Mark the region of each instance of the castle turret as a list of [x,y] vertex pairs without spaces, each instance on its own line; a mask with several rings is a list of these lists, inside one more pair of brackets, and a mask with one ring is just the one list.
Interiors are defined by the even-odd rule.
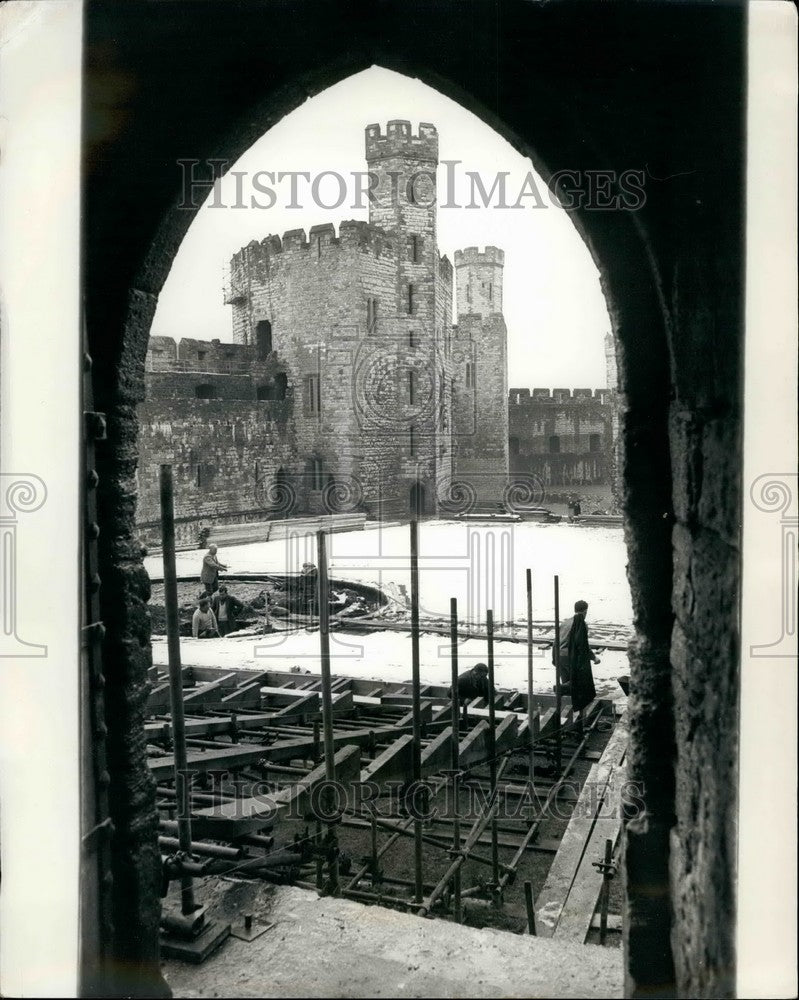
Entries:
[[484,316],[502,312],[504,251],[488,245],[482,253],[475,246],[456,251],[454,260],[456,273],[457,303],[457,313],[459,317],[473,314]]
[[488,245],[481,253],[476,246],[456,251],[454,258],[456,274],[458,323],[456,336],[457,350],[453,358],[457,399],[455,405],[456,473],[472,485],[478,506],[494,509],[504,502],[508,473],[508,415],[507,332],[502,310],[502,282],[504,251]]
[[410,122],[401,120],[388,121],[385,136],[378,124],[368,125],[365,131],[365,153],[370,175],[370,192],[369,222],[386,229],[404,228],[408,233],[424,234],[432,226],[433,243],[427,248],[431,254],[435,252],[436,169],[438,161],[438,133],[433,125],[420,123],[417,135],[413,134]]

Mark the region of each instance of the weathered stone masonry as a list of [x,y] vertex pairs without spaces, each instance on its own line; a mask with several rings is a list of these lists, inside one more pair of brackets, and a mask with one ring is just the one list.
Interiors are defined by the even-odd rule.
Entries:
[[606,389],[592,389],[539,388],[529,389],[511,388],[508,397],[510,475],[533,476],[542,487],[574,487],[588,485],[603,485],[611,482],[613,473],[613,413],[612,392]]

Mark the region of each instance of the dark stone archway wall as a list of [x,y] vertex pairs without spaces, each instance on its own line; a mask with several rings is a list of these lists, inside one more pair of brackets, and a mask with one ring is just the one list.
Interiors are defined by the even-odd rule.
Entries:
[[235,158],[306,97],[374,63],[419,77],[474,111],[529,156],[544,174],[561,169],[646,169],[647,204],[635,213],[583,212],[574,217],[600,268],[617,341],[623,403],[624,509],[636,622],[632,670],[630,779],[640,783],[644,810],[628,820],[625,839],[627,992],[637,996],[727,996],[733,993],[743,248],[742,243],[744,9],[738,4],[467,2],[396,0],[370,2],[89,2],[86,15],[85,186],[84,236],[87,329],[94,362],[95,406],[108,414],[108,441],[98,449],[100,542],[111,802],[114,821],[115,992],[156,993],[162,989],[157,962],[159,894],[154,791],[145,763],[142,724],[150,659],[147,580],[135,531],[136,404],[142,399],[144,354],[157,296],[193,215],[177,209],[180,158]]

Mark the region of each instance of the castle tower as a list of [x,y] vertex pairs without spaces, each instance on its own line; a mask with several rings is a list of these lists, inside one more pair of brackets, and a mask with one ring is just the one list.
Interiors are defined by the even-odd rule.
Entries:
[[455,260],[458,316],[473,314],[484,316],[502,312],[504,251],[495,247],[487,246],[484,252],[479,252],[477,247],[470,247],[455,253]]
[[389,121],[384,136],[378,124],[368,125],[365,131],[365,153],[369,173],[370,193],[369,224],[396,234],[398,254],[394,292],[395,298],[387,315],[414,329],[422,338],[435,336],[435,305],[437,258],[436,228],[436,168],[438,160],[438,133],[433,125],[421,123],[414,135],[408,121]]
[[420,123],[415,134],[409,121],[388,121],[384,131],[378,123],[365,128],[365,154],[369,175],[369,225],[388,234],[397,254],[391,270],[381,269],[381,281],[366,319],[368,332],[375,337],[383,350],[393,350],[395,376],[402,388],[392,409],[395,416],[397,435],[403,454],[397,488],[410,493],[408,482],[420,484],[413,497],[425,496],[418,508],[428,513],[435,509],[439,481],[450,472],[449,432],[441,448],[449,390],[444,373],[442,346],[451,321],[451,277],[439,257],[437,246],[436,201],[436,171],[438,160],[438,132],[432,124]]
[[[438,162],[438,135],[435,126],[420,122],[417,135],[413,134],[410,121],[394,120],[387,123],[385,136],[377,123],[367,126],[365,132],[365,154],[370,176],[371,191],[369,213],[369,222],[388,230],[403,229],[410,233],[422,233],[432,224],[435,239],[436,169]],[[435,241],[428,249],[435,250]]]
[[457,307],[456,349],[453,355],[455,395],[453,406],[455,438],[453,445],[456,478],[469,484],[474,492],[476,505],[480,508],[495,508],[503,503],[508,480],[508,418],[507,331],[502,311],[502,284],[504,251],[488,245],[482,253],[475,246],[455,252],[456,291]]

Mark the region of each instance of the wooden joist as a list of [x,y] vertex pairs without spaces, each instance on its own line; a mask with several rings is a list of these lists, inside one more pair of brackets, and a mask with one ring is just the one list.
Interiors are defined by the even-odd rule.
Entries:
[[[326,779],[326,769],[323,763],[290,787],[276,793],[234,800],[192,812],[192,834],[199,838],[224,839],[233,839],[253,833],[267,825],[274,826],[282,817],[300,820],[308,808],[313,786]],[[360,749],[354,746],[346,746],[335,754],[336,781],[346,786],[360,775]]]
[[[624,773],[623,762],[626,754],[628,738],[627,715],[626,712],[611,735],[600,760],[591,767],[544,885],[535,903],[537,934],[543,937],[554,936],[579,872],[583,871],[578,885],[579,895],[575,897],[574,906],[585,906],[585,896],[580,886],[588,871],[582,864],[609,784],[616,773],[622,777]],[[586,933],[596,904],[595,896],[587,916]],[[590,857],[587,866],[596,858]],[[570,926],[574,922],[570,916]]]

